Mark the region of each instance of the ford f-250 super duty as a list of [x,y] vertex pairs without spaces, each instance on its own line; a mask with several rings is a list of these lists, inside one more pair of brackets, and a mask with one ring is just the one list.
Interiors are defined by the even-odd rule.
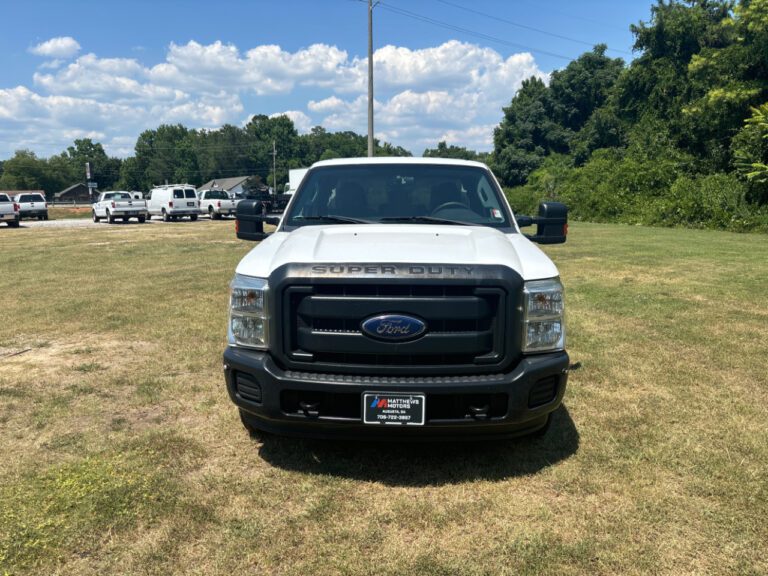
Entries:
[[[404,438],[426,439],[478,435],[505,437],[545,431],[564,394],[569,364],[565,341],[563,289],[554,263],[533,243],[564,243],[567,229],[567,208],[556,202],[541,203],[538,217],[514,216],[497,180],[483,163],[425,158],[362,158],[318,162],[309,169],[281,219],[264,215],[259,202],[245,200],[238,204],[236,230],[240,239],[262,240],[238,265],[230,289],[230,313],[224,369],[227,388],[247,429],[293,435]],[[520,226],[538,225],[537,236],[523,236]],[[264,233],[264,223],[278,225],[273,234]]]

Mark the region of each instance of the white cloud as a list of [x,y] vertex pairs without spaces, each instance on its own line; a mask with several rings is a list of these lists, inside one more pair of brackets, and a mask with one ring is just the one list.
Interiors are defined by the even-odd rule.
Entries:
[[53,38],[39,44],[29,49],[32,54],[52,58],[70,58],[79,52],[81,46],[74,38],[67,36]]
[[[51,39],[30,50],[51,59],[32,74],[33,90],[26,86],[0,87],[0,158],[7,157],[23,144],[36,143],[39,154],[57,153],[71,142],[69,133],[101,134],[100,140],[111,154],[130,155],[137,134],[162,123],[181,123],[189,127],[214,129],[225,123],[242,125],[252,113],[287,114],[301,133],[319,124],[331,131],[350,130],[363,134],[367,131],[367,61],[327,44],[316,44],[291,52],[274,45],[261,45],[244,51],[232,44],[216,42],[207,45],[192,41],[184,45],[170,44],[164,61],[151,66],[142,62],[134,49],[133,57],[103,58],[89,52],[65,63],[62,59],[75,56],[81,47],[71,37]],[[433,147],[440,141],[485,151],[492,147],[492,129],[501,120],[502,112],[524,79],[533,76],[548,79],[529,53],[514,54],[506,58],[491,48],[451,40],[438,46],[415,50],[406,47],[386,46],[375,51],[375,136],[419,153],[426,147]],[[270,111],[262,102],[281,102]]]

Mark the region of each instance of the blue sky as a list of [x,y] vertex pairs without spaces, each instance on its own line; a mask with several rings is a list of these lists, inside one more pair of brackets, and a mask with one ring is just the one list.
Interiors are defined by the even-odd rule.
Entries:
[[[164,122],[214,130],[223,123],[243,125],[251,115],[288,113],[302,133],[319,124],[330,130],[366,131],[367,2],[359,0],[205,1],[133,0],[126,2],[4,0],[2,10],[4,24],[0,42],[0,159],[10,157],[17,148],[28,148],[44,157],[61,151],[76,137],[90,137],[102,142],[110,155],[129,156],[138,133]],[[376,135],[419,154],[439,140],[480,150],[490,150],[493,128],[522,80],[534,74],[543,78],[597,43],[607,43],[610,56],[632,59],[630,24],[649,19],[651,2],[596,0],[382,0],[374,11]]]

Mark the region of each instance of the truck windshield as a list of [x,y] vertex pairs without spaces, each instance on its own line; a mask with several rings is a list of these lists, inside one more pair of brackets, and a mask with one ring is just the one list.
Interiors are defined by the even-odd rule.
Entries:
[[326,166],[310,170],[297,192],[297,196],[285,221],[287,227],[326,224],[332,219],[381,223],[448,224],[452,223],[488,226],[513,231],[510,215],[489,172],[482,167],[433,164],[372,164],[360,165]]

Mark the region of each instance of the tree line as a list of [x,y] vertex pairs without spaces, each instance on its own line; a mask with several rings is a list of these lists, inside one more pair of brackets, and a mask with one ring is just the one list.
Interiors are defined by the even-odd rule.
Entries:
[[659,0],[651,9],[650,21],[631,26],[638,55],[627,67],[622,60],[608,58],[602,45],[572,61],[565,69],[553,73],[548,84],[534,78],[525,81],[504,112],[504,118],[495,131],[491,162],[503,182],[512,188],[507,192],[513,207],[530,212],[542,198],[556,198],[567,202],[574,217],[588,220],[768,231],[768,6],[768,0],[689,0],[684,2]]
[[[768,0],[658,0],[651,8],[650,21],[631,25],[637,57],[628,65],[621,59],[607,57],[605,44],[596,46],[550,76],[548,83],[534,77],[523,81],[493,133],[493,152],[483,153],[444,142],[424,151],[423,156],[473,159],[488,163],[503,183],[514,209],[531,213],[542,198],[566,201],[574,218],[658,225],[681,225],[746,230],[768,230]],[[175,124],[144,131],[137,139],[133,156],[123,159],[108,157],[100,143],[79,139],[59,155],[42,160],[24,149],[0,165],[0,189],[41,188],[50,194],[84,178],[84,161],[90,161],[93,175],[102,190],[112,188],[144,190],[164,181],[187,182],[197,185],[212,179],[251,174],[271,186],[273,179],[273,141],[276,147],[276,180],[279,190],[287,178],[288,170],[331,158],[367,155],[367,137],[351,132],[329,132],[319,126],[300,136],[289,117],[256,115],[243,127],[226,125],[216,130],[194,130]],[[411,155],[402,147],[376,141],[376,155]]]
[[[153,186],[167,181],[188,183],[198,186],[210,180],[236,176],[252,176],[269,186],[276,182],[279,189],[288,180],[288,169],[307,166],[319,160],[367,155],[367,137],[350,131],[330,132],[319,126],[301,136],[288,116],[256,115],[242,128],[227,124],[216,130],[195,130],[179,125],[164,125],[142,132],[137,139],[133,155],[124,159],[108,156],[101,144],[88,139],[78,139],[62,153],[48,158],[39,158],[30,150],[18,150],[12,158],[0,163],[0,189],[43,189],[50,199],[53,194],[85,179],[85,164],[89,161],[92,179],[102,189],[148,190]],[[404,148],[375,140],[376,155],[411,156]],[[273,163],[273,142],[276,153]]]

